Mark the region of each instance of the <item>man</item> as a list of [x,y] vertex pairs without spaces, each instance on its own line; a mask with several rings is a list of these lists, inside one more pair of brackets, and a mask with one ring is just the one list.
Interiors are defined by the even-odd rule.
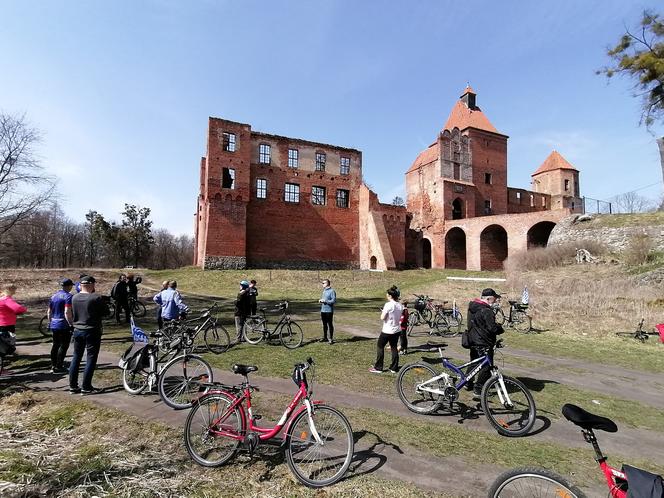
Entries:
[[244,280],[240,282],[240,290],[235,301],[235,314],[234,312],[236,331],[236,342],[239,343],[244,341],[243,333],[243,329],[246,318],[250,313],[250,305],[249,282]]
[[178,320],[189,311],[188,307],[183,301],[180,294],[177,290],[177,282],[174,280],[169,282],[168,287],[154,296],[153,301],[160,306],[161,314],[161,319],[164,321]]
[[76,293],[80,293],[81,291],[81,279],[87,275],[85,273],[81,273],[80,275],[79,273],[79,279],[74,285],[74,286]]
[[[336,302],[336,292],[331,287],[331,283],[329,279],[322,280],[323,289],[322,296],[319,300],[321,304],[321,318],[323,326],[323,337],[320,342],[329,342],[329,344],[334,344],[333,334],[334,332],[333,318],[334,306]],[[328,329],[329,331],[329,341],[328,338]]]
[[[500,296],[492,288],[486,288],[481,292],[481,297],[470,302],[468,310],[468,336],[470,344],[470,357],[471,361],[481,357],[485,350],[488,354],[493,364],[493,349],[497,340],[497,335],[504,333],[503,326],[496,324],[495,316],[492,306]],[[485,366],[479,373],[477,377],[477,381],[474,385],[474,399],[479,399],[484,382],[488,379],[490,372],[489,367]],[[467,389],[473,388],[472,383],[469,383]]]
[[62,373],[67,371],[64,367],[64,362],[71,339],[73,319],[72,312],[72,296],[71,291],[74,285],[71,279],[65,278],[60,283],[62,288],[51,297],[47,313],[47,318],[53,338],[53,342],[51,352],[51,373]]
[[[105,304],[101,295],[95,294],[95,281],[94,277],[87,275],[80,279],[81,292],[72,297],[72,309],[74,332],[74,351],[69,370],[69,390],[71,394],[78,393],[82,395],[94,394],[102,391],[92,386],[92,380],[101,344],[102,326],[102,319],[105,309]],[[82,360],[84,349],[86,354],[86,362],[82,385],[80,388],[78,382],[80,364]]]
[[138,286],[142,281],[140,276],[135,277],[132,272],[126,275],[127,281],[128,296],[136,300],[138,299]]
[[125,274],[121,274],[111,290],[111,296],[114,300],[116,304],[116,321],[119,325],[121,321],[120,317],[122,310],[124,310],[125,318],[125,323],[129,323],[129,318],[130,312],[128,300],[128,291],[127,278]]

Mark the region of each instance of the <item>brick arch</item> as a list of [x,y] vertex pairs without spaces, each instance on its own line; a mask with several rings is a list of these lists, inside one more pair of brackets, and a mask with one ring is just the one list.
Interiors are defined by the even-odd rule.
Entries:
[[538,247],[546,247],[548,244],[548,240],[551,233],[556,224],[551,221],[542,221],[533,225],[527,232],[527,249],[530,249]]
[[376,256],[371,256],[370,261],[370,269],[377,269],[377,260]]
[[508,240],[507,231],[500,225],[496,224],[492,224],[483,229],[480,235],[480,260],[481,270],[503,270],[503,261],[508,257]]
[[459,197],[458,197],[452,201],[452,219],[464,219],[464,205],[463,200]]
[[461,269],[465,270],[467,266],[466,249],[466,234],[462,228],[458,227],[454,227],[446,232],[445,239],[445,268]]
[[430,240],[426,238],[422,238],[420,244],[420,248],[422,257],[421,262],[422,260],[422,267],[428,269],[432,267],[432,245]]

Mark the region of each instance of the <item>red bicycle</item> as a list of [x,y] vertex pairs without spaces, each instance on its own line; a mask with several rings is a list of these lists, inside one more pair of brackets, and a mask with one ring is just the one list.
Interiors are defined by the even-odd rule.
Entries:
[[[602,430],[608,432],[617,432],[617,427],[614,422],[607,418],[595,415],[575,405],[565,404],[561,412],[565,418],[581,428],[585,440],[592,445],[596,455],[596,459],[603,473],[612,498],[626,498],[628,494],[628,480],[632,483],[632,491],[634,496],[648,496],[659,497],[663,496],[662,477],[624,464],[622,471],[610,466],[607,462],[607,457],[603,455],[596,438],[593,429]],[[527,467],[510,470],[500,475],[493,483],[488,494],[489,498],[552,497],[553,498],[586,498],[585,494],[559,475],[546,469]]]
[[184,440],[188,453],[195,462],[203,466],[212,467],[221,466],[230,460],[241,447],[252,455],[259,443],[275,438],[284,428],[281,446],[285,451],[286,460],[291,471],[300,482],[309,487],[318,488],[334,484],[344,477],[352,460],[354,449],[354,439],[350,423],[340,411],[317,400],[311,400],[313,388],[307,378],[306,371],[315,365],[310,357],[306,362],[295,364],[292,379],[298,387],[298,391],[275,426],[267,428],[257,425],[260,416],[252,414],[251,393],[259,389],[249,383],[248,374],[259,369],[255,366],[234,364],[231,371],[244,377],[244,381],[238,385],[230,386],[219,383],[203,384],[208,390],[194,402],[185,424]]

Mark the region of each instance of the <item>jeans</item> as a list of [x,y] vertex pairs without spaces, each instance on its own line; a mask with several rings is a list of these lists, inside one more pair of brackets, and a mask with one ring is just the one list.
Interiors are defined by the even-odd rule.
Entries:
[[236,342],[243,342],[244,340],[243,333],[243,329],[246,318],[246,317],[241,315],[239,316],[235,316],[236,336]]
[[50,356],[51,358],[52,368],[63,368],[64,360],[68,350],[72,335],[71,329],[52,330],[53,342]]
[[82,359],[84,350],[86,354],[86,362],[81,389],[92,389],[92,379],[96,365],[101,343],[101,330],[90,329],[86,330],[75,329],[73,334],[74,340],[74,349],[69,371],[69,382],[70,388],[78,389],[78,383],[79,369]]
[[329,331],[329,340],[333,340],[334,327],[333,322],[333,312],[321,312],[321,318],[323,326],[323,339],[326,340],[328,339],[328,329]]
[[384,358],[384,349],[387,343],[389,343],[391,350],[391,363],[389,369],[395,371],[397,371],[399,367],[399,357],[397,347],[398,342],[400,337],[400,333],[386,334],[381,332],[378,338],[377,345],[377,356],[374,368],[378,370],[383,370]]
[[402,329],[399,335],[400,337],[400,350],[405,352],[408,348],[408,344],[407,329]]

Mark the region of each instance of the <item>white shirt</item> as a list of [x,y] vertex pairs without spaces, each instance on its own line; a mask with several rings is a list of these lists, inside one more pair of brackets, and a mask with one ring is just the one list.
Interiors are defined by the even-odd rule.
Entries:
[[384,306],[381,315],[383,322],[382,332],[386,334],[393,334],[401,332],[400,325],[400,320],[403,308],[401,304],[395,301],[388,301]]

